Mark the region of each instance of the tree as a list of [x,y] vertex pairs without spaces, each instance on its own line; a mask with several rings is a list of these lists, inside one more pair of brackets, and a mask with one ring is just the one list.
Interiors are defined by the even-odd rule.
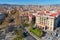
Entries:
[[19,29],[15,29],[14,32],[16,34],[16,38],[13,39],[16,39],[21,40],[23,37],[23,32],[21,28]]
[[0,21],[0,25],[1,25],[3,21]]
[[16,33],[16,38],[12,39],[15,40],[15,39],[18,40],[22,40],[23,36],[23,32],[21,28],[19,28],[20,24],[19,12],[17,9],[14,9],[15,13],[14,15],[15,19],[14,17],[15,21],[14,19],[15,25],[16,27],[17,25],[17,29],[14,30],[15,35]]
[[30,25],[28,23],[28,22],[25,21],[23,24],[25,27]]
[[17,35],[11,40],[25,40],[22,38],[18,35]]

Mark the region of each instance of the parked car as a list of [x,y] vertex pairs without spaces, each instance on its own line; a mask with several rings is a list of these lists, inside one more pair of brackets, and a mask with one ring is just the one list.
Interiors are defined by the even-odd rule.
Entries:
[[26,31],[23,32],[24,37],[27,37],[28,36],[28,32]]

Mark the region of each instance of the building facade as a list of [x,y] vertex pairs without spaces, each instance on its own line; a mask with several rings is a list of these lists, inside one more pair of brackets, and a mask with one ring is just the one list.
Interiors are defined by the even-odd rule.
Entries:
[[[35,13],[36,15],[35,16],[36,20],[35,18],[35,24],[36,24],[38,28],[42,28],[44,30],[52,31],[58,27],[59,26],[60,26],[59,24],[60,20],[60,14],[59,13],[55,11],[56,12],[52,11],[47,13],[45,12]],[[31,20],[28,21],[32,21],[32,17],[30,18]],[[31,16],[35,15],[33,14],[33,12]]]

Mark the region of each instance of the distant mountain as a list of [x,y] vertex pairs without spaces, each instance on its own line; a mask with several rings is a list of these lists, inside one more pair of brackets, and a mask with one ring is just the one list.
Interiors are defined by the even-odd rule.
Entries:
[[20,5],[14,4],[0,4],[0,6],[18,6]]
[[[0,4],[0,6],[26,6],[26,5],[22,5],[14,4]],[[60,4],[52,4],[50,5],[27,5],[28,6],[60,6]]]
[[0,4],[0,6],[12,6],[9,4]]

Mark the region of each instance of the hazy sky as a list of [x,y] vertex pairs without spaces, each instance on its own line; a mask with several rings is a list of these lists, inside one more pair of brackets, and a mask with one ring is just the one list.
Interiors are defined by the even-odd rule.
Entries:
[[41,5],[52,4],[60,4],[60,0],[0,0],[0,4],[15,4],[26,5],[32,5],[30,4],[35,5]]

